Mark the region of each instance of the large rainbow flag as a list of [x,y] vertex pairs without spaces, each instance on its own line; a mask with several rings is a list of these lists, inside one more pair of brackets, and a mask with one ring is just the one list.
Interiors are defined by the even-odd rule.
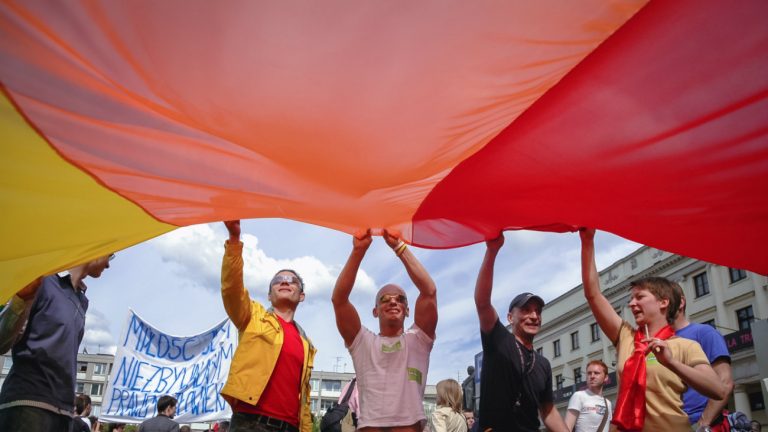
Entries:
[[768,1],[697,0],[391,1],[107,0],[103,1],[5,0],[0,1],[0,96],[1,206],[0,298],[6,298],[33,278],[137,243],[181,226],[237,218],[284,217],[349,232],[366,227],[398,229],[411,244],[433,248],[457,247],[495,237],[500,230],[528,229],[564,232],[588,225],[658,248],[726,265],[768,274]]

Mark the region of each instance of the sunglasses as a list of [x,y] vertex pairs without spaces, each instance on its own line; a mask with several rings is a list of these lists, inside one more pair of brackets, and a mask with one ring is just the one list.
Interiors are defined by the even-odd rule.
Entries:
[[379,303],[382,304],[386,304],[390,302],[390,301],[394,299],[397,303],[403,304],[407,304],[407,298],[405,295],[401,294],[383,294],[379,299]]
[[115,254],[113,253],[108,256],[108,261],[112,261],[115,257]]
[[297,286],[301,286],[301,282],[296,276],[290,275],[276,275],[272,280],[270,284],[272,286],[278,285],[285,282],[285,283],[292,284]]

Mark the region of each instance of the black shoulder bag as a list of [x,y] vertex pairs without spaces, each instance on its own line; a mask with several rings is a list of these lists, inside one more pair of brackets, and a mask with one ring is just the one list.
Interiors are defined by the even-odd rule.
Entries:
[[350,385],[340,403],[335,403],[323,416],[321,420],[320,427],[321,432],[341,432],[341,422],[347,414],[349,407],[348,402],[354,389],[356,382],[356,378],[353,378]]

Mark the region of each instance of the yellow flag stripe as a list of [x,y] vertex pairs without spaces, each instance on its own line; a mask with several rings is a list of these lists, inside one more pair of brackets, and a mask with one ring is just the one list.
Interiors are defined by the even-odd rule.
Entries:
[[0,236],[4,243],[0,251],[0,301],[5,301],[25,285],[39,276],[59,271],[100,256],[111,253],[177,228],[156,220],[138,206],[100,184],[89,175],[65,160],[35,131],[17,110],[6,93],[0,94],[0,152],[2,163],[0,171]]

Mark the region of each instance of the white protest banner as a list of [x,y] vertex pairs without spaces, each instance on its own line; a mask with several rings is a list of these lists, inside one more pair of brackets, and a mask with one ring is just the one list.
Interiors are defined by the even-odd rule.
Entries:
[[133,310],[129,310],[125,331],[119,341],[114,363],[102,402],[101,420],[111,422],[137,422],[155,416],[157,400],[164,395],[175,396],[178,401],[175,420],[181,423],[216,421],[231,418],[231,409],[219,393],[225,384],[233,355],[237,344],[237,331],[228,318],[211,329],[198,335],[187,337],[172,336],[159,331],[142,320]]

